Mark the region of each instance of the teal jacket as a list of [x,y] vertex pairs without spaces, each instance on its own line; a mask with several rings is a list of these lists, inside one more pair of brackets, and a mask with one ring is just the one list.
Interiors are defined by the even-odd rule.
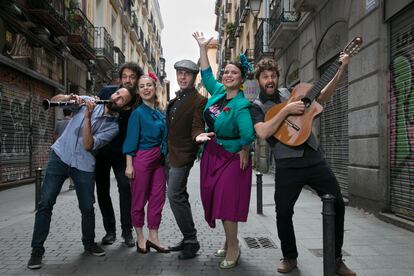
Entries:
[[[249,101],[244,96],[243,92],[239,91],[237,95],[231,100],[227,104],[224,109],[217,118],[214,124],[214,131],[216,135],[217,143],[223,147],[226,150],[232,153],[239,152],[243,146],[251,144],[254,141],[255,137],[254,129],[249,109],[251,105]],[[220,100],[227,96],[224,85],[217,81],[214,77],[211,68],[209,67],[201,71],[201,75],[204,86],[211,96],[208,100],[203,113],[212,105],[216,103]]]

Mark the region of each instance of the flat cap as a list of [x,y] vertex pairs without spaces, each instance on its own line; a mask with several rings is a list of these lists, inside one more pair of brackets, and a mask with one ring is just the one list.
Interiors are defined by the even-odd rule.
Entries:
[[190,60],[180,60],[174,64],[174,68],[177,70],[183,70],[188,71],[192,73],[196,74],[199,72],[199,68],[197,64]]

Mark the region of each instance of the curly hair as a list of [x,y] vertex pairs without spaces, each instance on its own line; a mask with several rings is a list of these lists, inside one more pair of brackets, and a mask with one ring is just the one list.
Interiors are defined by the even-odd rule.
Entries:
[[279,78],[280,74],[278,67],[278,65],[276,61],[272,59],[262,59],[262,60],[258,62],[256,68],[255,73],[255,77],[258,81],[259,80],[260,74],[264,71],[269,70],[267,71],[272,71],[276,72],[277,77]]
[[133,62],[125,62],[120,68],[118,72],[119,74],[119,79],[122,79],[123,70],[128,69],[132,71],[136,74],[137,79],[139,79],[144,73],[142,69],[138,64],[139,63]]

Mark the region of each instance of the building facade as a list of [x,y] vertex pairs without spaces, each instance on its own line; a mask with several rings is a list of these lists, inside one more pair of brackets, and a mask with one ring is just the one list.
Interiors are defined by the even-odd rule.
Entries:
[[[414,147],[414,130],[413,126],[414,107],[412,83],[414,83],[413,64],[414,5],[408,0],[395,1],[379,0],[358,1],[354,0],[259,0],[233,1],[216,1],[217,29],[219,33],[221,68],[237,53],[253,48],[255,62],[267,56],[273,57],[279,64],[280,70],[279,87],[293,87],[300,82],[320,83],[322,77],[338,59],[340,53],[352,38],[360,36],[364,40],[358,54],[351,58],[347,74],[340,83],[331,101],[324,105],[324,111],[314,125],[314,129],[325,152],[326,157],[337,177],[344,195],[351,205],[361,207],[392,221],[404,221],[403,225],[413,229],[414,213]],[[260,141],[256,143],[256,167],[263,171],[273,170],[270,155],[265,143]],[[254,44],[250,43],[254,33]]]
[[[33,182],[35,168],[46,166],[55,121],[62,116],[60,109],[43,110],[42,101],[58,93],[70,93],[96,95],[105,84],[118,83],[117,76],[118,68],[126,61],[137,61],[145,70],[155,72],[163,84],[165,78],[164,67],[165,61],[162,57],[161,35],[163,24],[158,0],[96,0],[92,1],[80,0],[7,0],[0,3],[0,187]],[[160,92],[161,99],[165,102],[168,93]]]

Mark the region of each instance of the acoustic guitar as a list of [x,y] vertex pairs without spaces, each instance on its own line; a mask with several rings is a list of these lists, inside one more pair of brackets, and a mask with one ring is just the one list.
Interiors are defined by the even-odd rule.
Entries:
[[[268,121],[278,114],[282,108],[291,102],[302,100],[305,105],[305,110],[303,114],[299,115],[290,115],[285,118],[273,136],[282,143],[291,146],[298,146],[304,143],[310,136],[312,129],[313,120],[323,111],[323,107],[315,100],[319,95],[321,91],[335,75],[341,64],[339,60],[338,60],[331,65],[314,86],[308,83],[300,83],[295,86],[288,100],[274,106],[267,111],[265,115],[265,122]],[[358,53],[359,50],[362,43],[362,37],[356,37],[344,48],[343,52],[349,55],[350,57]]]

